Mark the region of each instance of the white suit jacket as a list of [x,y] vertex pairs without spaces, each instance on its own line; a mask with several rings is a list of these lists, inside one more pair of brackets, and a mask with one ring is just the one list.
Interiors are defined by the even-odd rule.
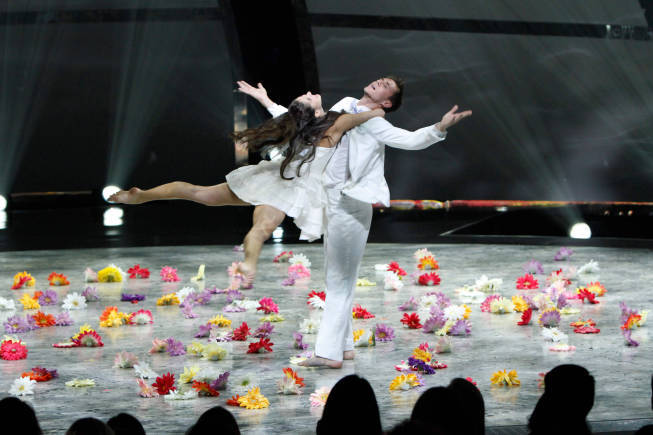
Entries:
[[[387,207],[390,203],[390,194],[384,175],[384,163],[385,145],[406,150],[422,150],[437,142],[444,140],[447,132],[442,133],[433,125],[422,128],[413,132],[395,127],[382,117],[376,117],[349,131],[350,138],[349,149],[349,168],[350,176],[342,190],[346,195],[367,203],[380,203]],[[358,100],[351,97],[345,97],[330,109],[332,111],[353,113],[354,108]],[[288,110],[284,107],[277,104],[266,108],[275,118]]]

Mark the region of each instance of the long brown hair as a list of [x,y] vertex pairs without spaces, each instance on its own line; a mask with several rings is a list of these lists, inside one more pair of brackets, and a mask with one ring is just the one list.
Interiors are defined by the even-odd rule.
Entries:
[[331,111],[320,117],[315,117],[314,109],[296,100],[288,106],[288,112],[280,116],[266,121],[258,127],[250,128],[240,132],[235,132],[231,135],[234,140],[247,142],[247,149],[256,152],[268,147],[282,148],[287,142],[289,144],[285,151],[285,157],[280,168],[281,179],[290,180],[295,177],[285,177],[285,169],[295,159],[302,159],[296,170],[296,175],[299,176],[302,165],[314,159],[317,147],[325,132],[341,114]]

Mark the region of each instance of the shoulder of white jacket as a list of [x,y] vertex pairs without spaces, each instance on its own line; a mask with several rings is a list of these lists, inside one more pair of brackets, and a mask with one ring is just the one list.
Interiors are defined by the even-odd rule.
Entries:
[[340,107],[344,108],[351,104],[352,101],[357,99],[353,97],[345,97],[332,106],[330,110],[333,110]]

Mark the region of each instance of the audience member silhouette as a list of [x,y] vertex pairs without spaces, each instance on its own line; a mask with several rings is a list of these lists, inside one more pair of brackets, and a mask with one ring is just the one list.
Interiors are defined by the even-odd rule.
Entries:
[[141,423],[133,416],[129,414],[125,413],[121,413],[111,418],[107,421],[107,425],[114,431],[115,435],[145,435],[145,431]]
[[15,421],[20,423],[20,433],[24,435],[38,435],[42,433],[42,431],[40,427],[34,411],[30,405],[15,397],[6,397],[0,401],[0,420],[6,422]]
[[458,399],[457,395],[450,389],[445,387],[434,387],[428,389],[420,396],[413,409],[411,416],[411,420],[418,421],[426,424],[441,431],[452,434],[464,433],[461,430],[461,409],[463,405]]
[[528,423],[530,434],[534,435],[555,433],[556,435],[571,434],[577,435],[592,434],[585,418],[593,407],[595,388],[594,379],[585,368],[577,365],[568,364],[558,366],[547,373],[544,378],[545,388],[544,393],[537,403]]
[[66,432],[66,435],[114,435],[113,430],[105,423],[98,419],[89,417],[90,418],[82,418],[75,421]]
[[485,410],[483,396],[477,387],[472,383],[462,378],[455,378],[450,383],[448,387],[456,396],[460,405],[461,418],[460,423],[460,432],[471,435],[483,435],[485,432]]
[[186,431],[186,435],[196,435],[220,433],[222,435],[240,435],[238,424],[232,414],[227,410],[220,406],[216,406],[204,412],[199,418],[195,424]]
[[451,435],[450,432],[444,430],[423,422],[407,419],[393,427],[390,431],[386,432],[386,435],[412,435],[416,434],[423,435]]
[[326,402],[321,419],[318,423],[316,429],[317,435],[330,434],[358,433],[373,434],[381,434],[382,430],[378,406],[374,392],[368,381],[356,375],[349,375],[339,380],[331,391]]

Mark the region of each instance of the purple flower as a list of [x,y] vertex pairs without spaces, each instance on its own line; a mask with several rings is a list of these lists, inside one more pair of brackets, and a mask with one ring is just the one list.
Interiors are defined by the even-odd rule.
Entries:
[[98,291],[95,287],[89,287],[82,291],[82,296],[84,296],[87,302],[97,301],[99,300],[99,296]]
[[302,334],[298,332],[294,332],[293,335],[293,339],[294,341],[293,344],[294,349],[305,350],[307,349],[309,345],[305,343],[303,343],[303,336]]
[[39,297],[39,304],[42,305],[56,305],[58,301],[58,296],[55,290],[45,290]]
[[69,311],[63,311],[55,317],[55,321],[56,321],[55,325],[58,326],[69,326],[75,323],[74,322],[73,320],[70,316]]
[[29,328],[29,330],[34,330],[39,328],[39,327],[36,322],[36,320],[31,316],[26,314],[25,319],[28,324]]
[[621,322],[622,324],[626,322],[631,315],[637,315],[639,311],[628,308],[626,304],[623,301],[618,303],[621,310]]
[[37,365],[37,366],[32,369],[32,370],[36,372],[40,372],[44,374],[46,373],[50,375],[53,378],[58,378],[58,373],[56,369],[49,370],[43,367]]
[[27,320],[21,316],[15,315],[10,317],[3,323],[5,332],[9,334],[19,333],[26,332],[32,329],[29,324]]
[[446,319],[442,311],[438,311],[437,313],[432,313],[431,317],[425,321],[422,328],[424,333],[429,333],[433,332],[437,329],[441,328],[446,324]]
[[231,304],[227,304],[223,309],[223,312],[246,312],[246,308],[240,306],[236,306]]
[[170,356],[180,356],[186,354],[185,346],[182,342],[175,339],[171,337],[165,340],[168,345],[167,351]]
[[193,293],[194,301],[197,304],[202,305],[206,305],[210,302],[211,298],[211,294],[208,290],[204,290],[204,291],[197,293]]
[[418,303],[415,297],[411,296],[406,302],[397,308],[401,311],[414,311],[417,309]]
[[215,285],[210,288],[205,289],[210,292],[212,294],[222,294],[227,293],[228,289],[220,289],[215,286]]
[[229,304],[233,303],[236,300],[241,300],[245,299],[243,293],[238,290],[228,290],[226,293],[227,296],[226,301]]
[[295,285],[296,282],[294,278],[289,277],[285,279],[281,282],[282,287],[283,286],[291,286]]
[[526,263],[523,267],[523,271],[526,273],[533,274],[544,274],[544,271],[541,263],[540,262],[533,259],[532,259]]
[[212,328],[212,324],[208,323],[205,324],[201,325],[200,324],[198,332],[193,336],[196,338],[208,337]]
[[459,319],[454,323],[450,329],[449,334],[454,336],[469,335],[471,332],[471,323],[466,319]]
[[435,374],[435,369],[425,362],[419,359],[417,359],[412,356],[408,358],[408,363],[411,367],[415,369],[420,373],[426,374],[428,375]]
[[548,327],[555,327],[559,325],[561,318],[559,311],[555,310],[550,310],[548,311],[543,311],[540,317],[539,322],[541,326]]
[[538,310],[538,308],[536,304],[534,302],[532,295],[529,294],[525,292],[524,292],[520,295],[532,310]]
[[192,318],[196,318],[198,316],[192,311],[193,305],[191,304],[185,304],[181,309],[183,316],[188,319]]
[[444,293],[440,292],[429,292],[424,295],[427,296],[436,295],[436,303],[438,308],[442,309],[447,307],[451,304],[450,300]]
[[375,328],[375,340],[381,342],[387,342],[392,341],[395,337],[394,333],[394,329],[390,326],[385,324],[377,324]]
[[566,260],[573,254],[572,250],[566,247],[561,247],[557,253],[555,254],[554,259],[556,261],[561,261]]
[[639,342],[636,341],[631,338],[632,332],[630,329],[621,330],[627,345],[635,347],[635,346],[639,346]]
[[252,336],[254,338],[269,338],[274,329],[274,325],[271,324],[271,322],[265,322],[255,330]]
[[145,294],[132,294],[125,293],[121,294],[121,301],[126,301],[130,302],[135,301],[143,301],[145,298]]
[[569,306],[569,303],[564,293],[562,293],[558,296],[557,301],[557,308],[560,309]]
[[226,385],[229,377],[230,376],[230,372],[226,371],[220,375],[213,381],[209,384],[210,387],[215,390],[222,390],[226,389]]

